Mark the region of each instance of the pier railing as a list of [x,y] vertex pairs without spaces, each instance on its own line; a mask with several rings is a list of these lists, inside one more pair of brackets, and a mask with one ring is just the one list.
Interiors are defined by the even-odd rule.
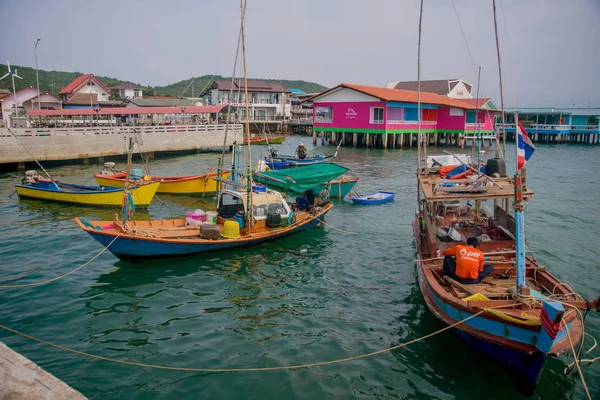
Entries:
[[[65,136],[88,135],[119,134],[126,135],[142,133],[152,134],[167,133],[181,133],[204,132],[225,132],[225,124],[207,124],[205,125],[175,125],[153,126],[148,125],[132,126],[104,126],[84,127],[62,128],[33,128],[5,130],[0,130],[0,137],[21,136]],[[230,129],[241,129],[241,125],[237,126],[230,126]]]

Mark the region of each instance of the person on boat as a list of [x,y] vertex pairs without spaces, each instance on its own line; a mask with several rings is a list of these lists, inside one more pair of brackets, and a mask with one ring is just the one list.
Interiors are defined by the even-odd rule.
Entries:
[[300,159],[305,159],[307,155],[307,150],[304,144],[302,143],[301,143],[297,146],[296,151],[297,157]]
[[443,253],[445,257],[443,265],[443,274],[448,276],[463,284],[474,284],[479,283],[487,276],[494,271],[494,267],[489,264],[484,264],[484,253],[476,248],[480,245],[478,239],[474,237],[467,238],[467,245],[458,245],[445,249]]

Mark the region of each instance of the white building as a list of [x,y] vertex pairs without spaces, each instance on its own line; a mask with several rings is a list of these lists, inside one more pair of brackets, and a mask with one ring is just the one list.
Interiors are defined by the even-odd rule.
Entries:
[[78,77],[59,92],[65,108],[68,108],[69,104],[85,104],[96,105],[101,101],[108,101],[112,92],[99,78],[92,74],[87,74]]
[[118,85],[110,88],[114,93],[118,94],[121,99],[143,99],[143,88],[137,85],[130,83],[125,84]]
[[[471,99],[472,84],[469,83],[461,79],[447,79],[445,80],[427,80],[421,81],[421,91],[423,92],[434,93],[456,99]],[[414,91],[418,90],[418,81],[399,81],[386,84],[388,88]]]
[[241,120],[245,120],[247,102],[250,115],[250,120],[257,121],[276,121],[290,118],[291,112],[291,92],[280,83],[261,81],[263,80],[248,80],[248,101],[246,102],[244,83],[242,79],[233,81],[233,87],[231,80],[215,80],[213,84],[208,90],[204,92],[204,96],[208,98],[210,105],[217,105],[230,104],[238,108],[238,116]]
[[40,91],[38,100],[38,88],[32,85],[30,85],[16,92],[16,96],[13,94],[4,95],[0,96],[0,107],[2,120],[5,126],[9,126],[8,121],[9,117],[14,115],[15,111],[15,97],[16,99],[17,113],[22,114],[26,111],[42,109],[47,110],[55,110],[62,109],[62,103],[60,99],[48,92]]

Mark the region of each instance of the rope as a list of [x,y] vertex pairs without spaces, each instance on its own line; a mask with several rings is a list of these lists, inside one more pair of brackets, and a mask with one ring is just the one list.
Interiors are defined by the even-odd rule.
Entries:
[[88,265],[97,258],[109,248],[115,240],[119,238],[122,234],[118,234],[106,247],[104,247],[101,251],[88,261],[82,265],[75,269],[62,275],[48,280],[26,284],[16,285],[0,285],[0,289],[22,288],[27,287],[38,286],[47,284],[61,279],[67,276],[72,274]]
[[0,324],[0,328],[23,337],[72,353],[91,358],[121,364],[164,370],[215,373],[251,372],[268,371],[293,370],[328,365],[337,364],[367,358],[387,352],[399,349],[421,341],[453,328],[483,313],[483,310],[453,324],[431,333],[413,340],[394,346],[361,355],[343,358],[334,360],[295,365],[271,367],[235,368],[222,368],[218,369],[208,368],[179,367],[142,363],[122,360],[96,355],[73,349],[46,341],[10,328]]
[[576,353],[574,347],[568,327],[564,319],[564,318],[561,319],[562,323],[566,330],[569,343],[571,347],[572,352],[575,359],[575,365],[576,365],[583,385],[588,399],[592,400],[592,398],[590,394],[589,389],[587,385]]
[[325,225],[335,230],[345,233],[350,234],[354,234],[352,235],[359,234],[356,232],[346,231],[335,227],[329,224],[323,220],[318,218],[314,218],[319,221]]
[[13,132],[9,129],[9,131],[14,138],[20,143],[28,154],[35,162],[38,166],[42,169],[49,179],[53,179],[40,163],[31,153],[27,148]]

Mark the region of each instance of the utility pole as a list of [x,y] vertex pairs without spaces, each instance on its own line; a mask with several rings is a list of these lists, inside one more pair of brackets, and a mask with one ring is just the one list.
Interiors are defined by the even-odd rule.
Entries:
[[[39,77],[38,69],[37,52],[37,47],[40,41],[41,41],[41,37],[38,37],[34,47],[35,58],[36,70],[37,93],[38,110],[41,110],[40,98]],[[41,115],[40,118],[41,120]]]

